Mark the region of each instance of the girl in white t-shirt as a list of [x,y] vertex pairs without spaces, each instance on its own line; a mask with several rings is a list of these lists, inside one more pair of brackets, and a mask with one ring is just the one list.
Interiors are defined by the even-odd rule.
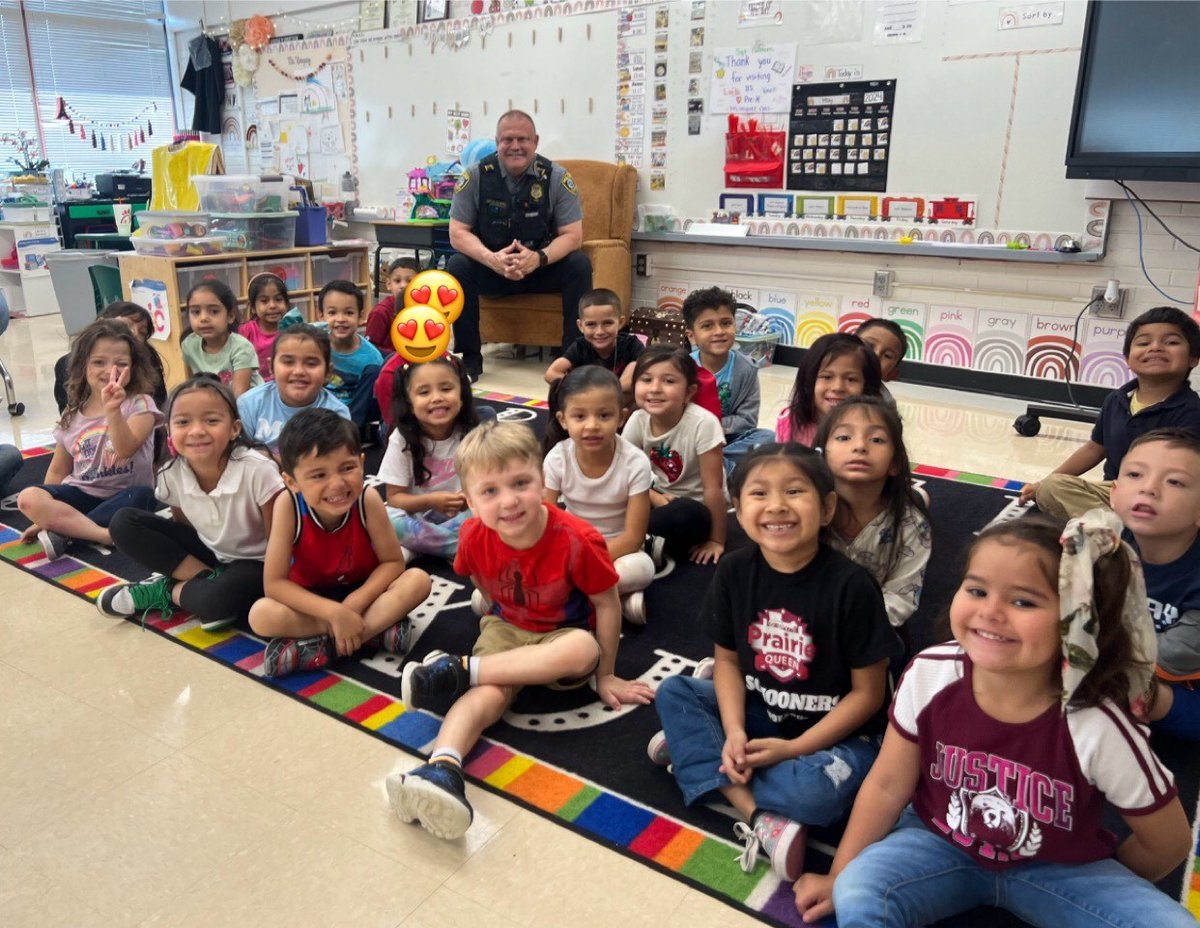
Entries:
[[650,494],[649,535],[662,539],[661,549],[675,558],[689,556],[695,563],[715,563],[723,553],[726,534],[726,508],[723,458],[724,436],[720,421],[713,414],[691,402],[698,387],[696,364],[686,349],[667,346],[651,346],[639,357],[634,370],[634,395],[638,409],[631,414],[623,434],[626,439],[649,455],[654,481]]
[[618,587],[625,617],[637,624],[646,623],[643,591],[653,579],[655,570],[650,556],[643,551],[650,513],[649,491],[653,480],[648,458],[618,434],[624,397],[620,381],[611,371],[593,364],[574,368],[557,386],[554,417],[569,437],[552,447],[544,461],[545,500],[556,505],[561,495],[567,511],[591,523],[602,535],[619,576]]
[[455,452],[463,436],[478,423],[467,373],[457,358],[448,354],[422,364],[405,364],[396,371],[392,393],[394,429],[389,439],[377,478],[385,484],[389,513],[408,560],[420,553],[453,559],[457,550],[459,528],[471,516],[454,464]]
[[168,615],[179,606],[196,616],[207,631],[245,620],[251,607],[263,594],[263,566],[274,498],[284,487],[279,471],[267,452],[255,446],[244,434],[232,391],[211,374],[197,374],[174,389],[167,407],[169,443],[175,457],[158,472],[155,491],[159,501],[172,509],[172,520],[134,509],[121,510],[110,525],[114,544],[126,555],[161,576],[141,583],[120,583],[103,590],[96,602],[100,612],[111,617],[125,617],[155,609]]

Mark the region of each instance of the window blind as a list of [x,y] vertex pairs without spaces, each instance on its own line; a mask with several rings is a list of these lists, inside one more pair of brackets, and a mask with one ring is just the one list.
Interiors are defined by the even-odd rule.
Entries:
[[[18,0],[0,0],[0,87],[0,135],[15,133],[19,129],[26,129],[34,139],[33,155],[35,160],[41,158],[33,112],[33,102],[28,59]],[[0,174],[6,174],[15,168],[8,158],[19,157],[18,149],[9,145],[0,144]]]
[[[153,147],[170,142],[174,129],[171,83],[162,0],[90,0],[86,4],[68,0],[23,0],[29,33],[29,54],[36,83],[48,158],[53,168],[63,168],[68,177],[129,168],[137,159],[149,159]],[[56,120],[57,100],[61,95],[75,115],[73,135],[66,120]],[[148,122],[153,131],[144,144],[129,148],[129,135],[146,131]],[[87,141],[80,138],[81,128],[87,132]],[[98,135],[93,148],[93,131]],[[13,0],[2,1],[15,7]]]

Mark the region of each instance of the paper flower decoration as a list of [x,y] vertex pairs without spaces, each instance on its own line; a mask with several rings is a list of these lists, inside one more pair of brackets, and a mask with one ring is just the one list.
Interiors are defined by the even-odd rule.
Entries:
[[234,56],[232,60],[232,68],[234,83],[238,86],[244,88],[250,87],[254,81],[254,73],[244,68],[240,54]]
[[253,73],[258,69],[260,62],[258,53],[247,44],[243,44],[238,48],[236,57],[239,64],[245,71]]
[[247,20],[245,28],[245,43],[257,51],[265,47],[275,35],[275,30],[273,25],[267,17],[260,15],[254,15]]
[[236,48],[245,42],[245,37],[246,19],[238,19],[231,22],[229,33],[229,40],[232,47]]

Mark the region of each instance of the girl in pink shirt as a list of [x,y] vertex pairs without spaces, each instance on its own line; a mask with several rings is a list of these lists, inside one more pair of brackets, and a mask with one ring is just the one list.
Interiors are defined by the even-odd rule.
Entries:
[[840,333],[831,333],[819,337],[807,350],[801,360],[787,408],[780,413],[775,428],[776,440],[780,442],[794,441],[806,446],[812,446],[821,417],[836,405],[849,397],[862,395],[879,396],[882,383],[879,362],[870,348],[855,335]]

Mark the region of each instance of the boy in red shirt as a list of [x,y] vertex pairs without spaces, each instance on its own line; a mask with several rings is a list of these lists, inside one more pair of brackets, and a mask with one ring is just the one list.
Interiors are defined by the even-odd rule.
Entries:
[[403,294],[408,285],[420,270],[419,262],[413,258],[402,257],[396,259],[389,265],[387,281],[388,296],[382,298],[371,311],[368,317],[365,330],[366,339],[387,356],[394,352],[394,348],[391,337],[391,326],[397,313],[403,306]]
[[465,793],[461,762],[486,728],[498,720],[522,685],[546,685],[568,688],[582,685],[595,673],[598,696],[615,710],[624,705],[650,703],[654,692],[644,683],[620,679],[614,672],[621,618],[616,575],[600,532],[582,520],[544,502],[540,446],[532,431],[520,424],[491,422],[482,424],[465,437],[456,452],[456,468],[475,517],[463,523],[454,570],[470,577],[478,590],[472,602],[484,606],[479,637],[470,658],[438,654],[423,664],[409,663],[402,678],[402,698],[408,707],[446,713],[428,764],[388,777],[387,788],[392,808],[403,822],[418,821],[431,835],[455,840],[466,832],[474,815]]

